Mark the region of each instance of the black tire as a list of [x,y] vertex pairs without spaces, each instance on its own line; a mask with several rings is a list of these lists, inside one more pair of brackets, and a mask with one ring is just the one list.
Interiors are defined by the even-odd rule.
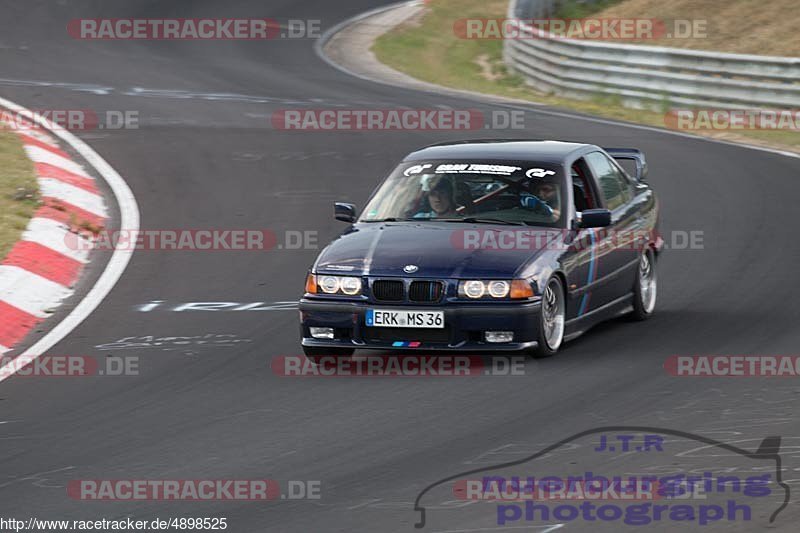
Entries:
[[[658,280],[656,267],[657,265],[655,254],[651,248],[647,247],[641,255],[639,264],[636,269],[636,276],[633,289],[633,310],[630,315],[631,320],[642,321],[649,319],[655,310],[657,295],[657,282]],[[646,293],[643,287],[643,277],[645,274],[645,267],[643,266],[645,262],[649,265],[649,270],[651,278],[651,293]]]
[[315,365],[319,365],[324,359],[332,357],[339,358],[344,358],[352,356],[356,349],[348,348],[335,348],[315,347],[303,346],[304,353],[308,359],[312,361]]
[[[542,308],[539,317],[539,326],[538,331],[537,346],[529,351],[530,355],[535,358],[542,358],[552,356],[556,354],[563,343],[565,324],[566,298],[563,284],[558,276],[552,276],[545,286],[545,291],[542,297]],[[546,322],[556,325],[553,321],[547,321],[545,308],[552,305],[553,297],[557,303],[557,309],[555,320],[560,320],[560,334],[556,335],[556,341],[548,333],[549,326]]]

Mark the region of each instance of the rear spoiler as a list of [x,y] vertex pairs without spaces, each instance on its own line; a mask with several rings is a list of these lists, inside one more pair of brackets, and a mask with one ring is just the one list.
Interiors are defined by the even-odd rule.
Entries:
[[619,160],[631,160],[635,162],[636,170],[636,177],[637,181],[644,181],[648,172],[648,168],[644,154],[641,150],[632,148],[603,148],[612,158]]

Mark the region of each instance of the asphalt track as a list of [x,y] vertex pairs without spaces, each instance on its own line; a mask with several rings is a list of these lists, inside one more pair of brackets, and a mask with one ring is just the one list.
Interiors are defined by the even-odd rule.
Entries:
[[[230,531],[409,531],[418,518],[412,507],[418,491],[439,479],[484,464],[523,457],[576,432],[607,425],[650,425],[696,433],[754,449],[767,434],[783,436],[784,481],[800,489],[798,386],[792,378],[693,379],[668,377],[661,365],[672,354],[796,354],[799,339],[800,295],[796,266],[800,255],[795,226],[800,159],[658,132],[539,113],[532,106],[526,115],[526,130],[512,135],[639,147],[648,154],[652,182],[662,201],[662,231],[703,231],[704,249],[668,251],[659,264],[661,282],[657,315],[646,323],[611,322],[568,344],[557,358],[527,363],[525,376],[458,379],[286,379],[270,372],[272,356],[299,354],[296,311],[176,312],[168,310],[184,302],[272,302],[297,300],[315,251],[229,252],[137,252],[119,283],[94,314],[51,351],[58,354],[135,355],[141,358],[139,378],[41,379],[15,377],[0,384],[0,508],[2,516],[74,519],[227,516]],[[124,176],[138,199],[143,229],[228,228],[317,231],[323,244],[343,229],[331,219],[333,198],[362,204],[374,186],[407,151],[430,143],[475,134],[416,132],[284,132],[271,129],[269,114],[278,109],[302,107],[489,107],[474,101],[397,89],[351,77],[322,62],[311,39],[251,42],[80,42],[66,35],[66,20],[82,17],[257,17],[321,19],[325,28],[381,4],[380,0],[317,1],[28,1],[0,2],[5,24],[0,40],[0,95],[30,108],[137,110],[140,129],[79,134]],[[63,488],[70,479],[258,479],[321,480],[323,498],[317,501],[239,502],[85,502],[68,499]],[[95,348],[127,337],[211,335],[235,335],[244,342],[220,346],[141,346],[127,350]],[[498,528],[490,511],[442,510],[433,532]],[[792,503],[772,527],[793,532],[800,514]],[[704,529],[750,531],[765,528],[764,521],[713,524]],[[563,529],[619,531],[614,524],[594,525],[575,521]],[[732,461],[718,452],[702,455],[703,468]],[[672,455],[639,460],[673,465],[687,458]],[[137,308],[152,299],[166,302],[148,313]],[[649,525],[650,530],[670,531],[675,523]],[[547,464],[558,469],[560,456]]]

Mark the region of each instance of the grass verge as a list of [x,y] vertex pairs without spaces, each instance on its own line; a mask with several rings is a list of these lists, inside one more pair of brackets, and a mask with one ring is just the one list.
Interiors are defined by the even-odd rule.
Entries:
[[38,195],[38,189],[33,164],[27,156],[23,148],[23,144],[16,133],[0,128],[0,260],[5,257],[13,245],[17,242],[39,204]]
[[[509,72],[502,60],[503,41],[499,40],[467,40],[458,38],[452,27],[456,20],[466,18],[504,18],[509,0],[436,0],[428,3],[422,15],[401,25],[378,38],[373,45],[373,50],[379,60],[391,67],[422,80],[454,88],[527,100],[603,117],[661,127],[665,127],[664,113],[623,107],[617,98],[600,95],[592,100],[578,100],[539,93],[526,85],[522,77]],[[762,131],[746,130],[735,132],[691,132],[700,135],[800,152],[800,134],[796,131]]]
[[[735,53],[795,57],[800,56],[800,41],[797,30],[797,0],[670,0],[626,0],[622,2],[611,2],[604,0],[587,14],[597,18],[632,18],[643,17],[659,19],[666,22],[676,20],[691,21],[699,24],[697,32],[690,35],[637,40],[629,41],[651,45]],[[570,0],[569,5],[578,1]],[[588,7],[595,4],[582,4]]]

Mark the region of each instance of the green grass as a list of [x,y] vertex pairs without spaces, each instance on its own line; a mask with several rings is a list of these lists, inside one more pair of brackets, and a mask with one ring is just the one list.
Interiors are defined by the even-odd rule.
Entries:
[[[503,42],[499,40],[460,39],[453,30],[454,23],[461,18],[505,18],[508,5],[507,0],[432,0],[421,19],[408,22],[379,37],[373,45],[373,50],[380,61],[415,78],[449,87],[527,100],[598,116],[665,128],[664,115],[669,103],[661,104],[662,111],[639,110],[623,107],[617,97],[600,95],[590,100],[578,100],[538,92],[526,85],[521,77],[510,73],[502,61]],[[796,151],[800,151],[800,133],[791,131],[744,131],[735,133],[693,132],[698,134]],[[574,13],[569,9],[585,9],[575,2],[577,7],[565,7],[567,13]],[[607,0],[602,7],[614,4],[617,0]]]
[[619,4],[622,0],[600,0],[596,2],[586,2],[578,0],[567,0],[558,7],[554,16],[558,18],[577,19],[586,17],[599,12],[609,7]]
[[32,162],[28,159],[18,136],[14,133],[0,128],[0,259],[4,258],[23,232],[39,203],[38,196],[38,188]]

